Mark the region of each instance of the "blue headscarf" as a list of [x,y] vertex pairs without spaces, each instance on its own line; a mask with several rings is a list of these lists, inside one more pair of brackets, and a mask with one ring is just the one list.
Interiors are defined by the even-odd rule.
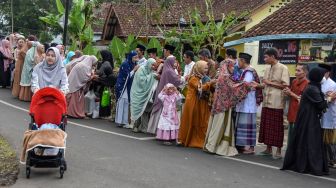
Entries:
[[64,58],[63,65],[67,65],[71,60],[71,59],[75,54],[75,52],[71,51],[69,51],[66,58],[65,60]]
[[117,101],[121,96],[125,85],[126,83],[126,87],[125,90],[127,87],[128,99],[130,103],[130,92],[133,80],[134,74],[131,76],[130,74],[131,72],[134,68],[136,64],[135,62],[132,62],[132,58],[138,54],[134,51],[131,51],[128,55],[126,59],[122,64],[119,70],[119,73],[117,78],[117,82],[115,87],[116,97]]

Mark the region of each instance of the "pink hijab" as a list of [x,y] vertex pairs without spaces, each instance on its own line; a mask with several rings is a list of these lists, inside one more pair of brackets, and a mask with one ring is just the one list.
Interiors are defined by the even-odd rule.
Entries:
[[162,109],[163,105],[161,100],[158,99],[158,95],[167,84],[170,83],[174,85],[175,87],[179,87],[181,84],[181,80],[175,71],[174,65],[176,58],[174,57],[169,57],[165,60],[162,73],[156,92],[155,99],[152,112],[156,112],[161,109]]
[[4,40],[1,41],[0,51],[6,58],[6,59],[2,60],[4,61],[4,70],[7,70],[9,68],[9,64],[13,62],[13,60],[8,59],[7,58],[11,58],[13,59],[13,55],[11,51],[10,41],[4,39]]
[[84,86],[90,81],[93,68],[93,66],[95,66],[97,64],[98,60],[95,56],[87,56],[82,62],[75,65],[71,71],[68,77],[69,85],[69,93],[73,93],[79,90]]
[[60,44],[55,47],[58,49],[59,49],[62,62],[65,58],[64,50],[64,46]]

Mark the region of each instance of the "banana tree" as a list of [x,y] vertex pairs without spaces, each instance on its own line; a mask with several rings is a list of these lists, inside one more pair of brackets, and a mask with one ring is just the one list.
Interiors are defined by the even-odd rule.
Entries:
[[[95,5],[95,1],[74,0],[73,1],[72,7],[69,13],[68,31],[71,45],[70,50],[78,49],[83,50],[84,53],[93,54],[97,51],[93,48],[92,43],[94,34],[92,28],[92,24],[94,19],[93,12],[93,8]],[[63,18],[65,13],[63,4],[62,4],[61,0],[55,0],[57,7],[58,13],[57,15],[49,13],[46,17],[40,17],[39,19],[52,26],[57,27],[64,27],[58,22]]]
[[213,12],[213,0],[205,0],[207,21],[202,20],[200,12],[196,9],[189,13],[189,24],[186,28],[180,29],[181,28],[176,28],[166,31],[161,30],[167,42],[168,41],[173,41],[181,43],[179,44],[188,43],[193,49],[193,51],[197,53],[201,48],[207,47],[211,49],[212,53],[212,58],[216,58],[216,53],[219,52],[223,45],[225,39],[228,35],[229,31],[234,25],[238,23],[245,18],[248,13],[245,12],[237,16],[236,14],[232,13],[225,15],[223,13],[222,19],[219,21],[215,19]]
[[117,67],[120,66],[123,61],[124,61],[125,57],[126,54],[135,49],[138,42],[135,36],[133,35],[129,35],[125,42],[121,39],[115,36],[112,40],[108,48],[111,52],[114,58]]
[[159,57],[162,56],[162,51],[163,49],[159,40],[155,38],[151,38],[147,46],[147,49],[153,48],[157,48],[157,52],[158,52],[157,54]]

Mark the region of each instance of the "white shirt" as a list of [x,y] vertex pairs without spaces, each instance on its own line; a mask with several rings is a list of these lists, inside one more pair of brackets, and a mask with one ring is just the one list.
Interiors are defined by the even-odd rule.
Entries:
[[[257,107],[256,100],[255,91],[250,91],[245,99],[236,105],[236,112],[249,113],[256,113],[257,111]],[[244,81],[248,83],[249,83],[255,80],[251,71],[249,71],[245,73]]]
[[184,84],[186,81],[186,76],[189,76],[190,75],[194,65],[195,65],[195,63],[193,60],[192,62],[186,65],[185,65],[184,69],[184,73],[182,77],[181,76],[181,80]]
[[[144,56],[143,58],[138,61],[137,64],[138,65],[141,67],[142,66],[146,65],[147,61]],[[135,72],[133,69],[130,73],[130,77],[132,77],[135,73]]]
[[145,57],[143,57],[143,58],[139,60],[137,64],[140,66],[142,66],[146,65],[147,61]]
[[[336,101],[334,101],[330,103],[329,102],[327,111],[323,114],[322,121],[322,128],[327,129],[336,129]],[[327,79],[324,78],[322,82],[321,88],[323,93],[325,94],[330,91],[336,91],[336,84],[333,80],[329,78]]]

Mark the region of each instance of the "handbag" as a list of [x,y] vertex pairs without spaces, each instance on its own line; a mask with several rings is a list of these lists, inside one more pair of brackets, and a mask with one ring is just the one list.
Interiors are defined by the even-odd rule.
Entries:
[[111,93],[108,87],[104,87],[103,93],[102,94],[101,103],[101,107],[106,107],[110,105],[111,95]]

